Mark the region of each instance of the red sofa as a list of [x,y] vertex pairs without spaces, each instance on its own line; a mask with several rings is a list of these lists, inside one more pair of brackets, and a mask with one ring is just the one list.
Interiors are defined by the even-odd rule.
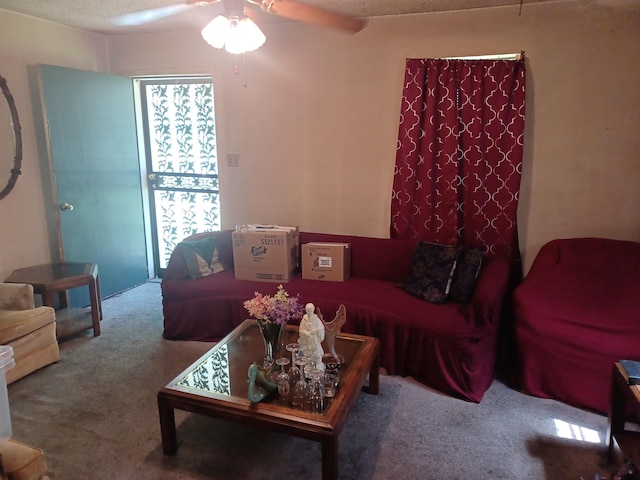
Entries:
[[[496,258],[485,258],[477,280],[472,301],[466,305],[450,301],[442,304],[435,304],[413,297],[397,286],[408,275],[415,241],[300,232],[300,245],[310,242],[342,242],[351,244],[351,278],[344,282],[302,280],[300,273],[283,286],[292,295],[300,294],[303,303],[311,302],[320,307],[327,318],[331,319],[341,304],[346,305],[347,319],[342,331],[378,337],[381,347],[381,364],[389,374],[409,376],[447,394],[478,403],[494,379],[499,321],[509,273],[507,262]],[[266,294],[274,294],[277,284],[235,279],[233,269],[198,279],[189,279],[183,256],[174,250],[162,280],[164,320],[164,337],[168,339],[212,341],[220,339],[249,316],[241,303],[253,296],[256,291]],[[220,259],[227,264],[233,263],[231,231],[198,233],[188,238],[194,241],[214,234]]]
[[557,399],[571,405],[604,413],[608,411],[612,367],[614,362],[620,359],[640,360],[640,243],[598,238],[554,239],[541,248],[523,282],[514,292],[515,329],[516,347],[519,357],[519,380],[521,388],[534,396]]

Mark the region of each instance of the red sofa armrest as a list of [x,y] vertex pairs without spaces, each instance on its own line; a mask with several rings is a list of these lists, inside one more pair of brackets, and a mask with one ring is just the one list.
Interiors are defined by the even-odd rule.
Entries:
[[476,282],[476,286],[472,300],[469,305],[473,310],[476,326],[483,326],[487,327],[498,324],[502,309],[509,279],[509,266],[506,260],[498,257],[485,257],[483,264]]

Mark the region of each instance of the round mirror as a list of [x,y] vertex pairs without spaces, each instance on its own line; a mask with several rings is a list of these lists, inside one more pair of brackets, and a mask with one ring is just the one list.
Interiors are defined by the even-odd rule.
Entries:
[[0,85],[6,104],[0,98],[0,189],[4,183],[5,173],[9,169],[9,177],[6,185],[0,192],[0,199],[6,197],[13,188],[21,172],[22,150],[22,146],[21,129],[17,111],[13,97],[10,92],[5,78],[0,75]]

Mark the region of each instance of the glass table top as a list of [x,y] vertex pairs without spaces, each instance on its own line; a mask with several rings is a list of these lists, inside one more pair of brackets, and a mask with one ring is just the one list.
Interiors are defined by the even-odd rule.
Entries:
[[75,277],[80,276],[93,275],[97,275],[97,267],[94,263],[71,262],[58,262],[28,267],[15,270],[6,281],[24,283],[48,283]]
[[[248,394],[248,369],[253,362],[261,366],[264,352],[262,336],[255,322],[250,321],[236,334],[220,342],[184,372],[172,383],[168,387],[176,386],[191,390],[200,395],[213,396],[240,397],[247,400]],[[353,360],[364,346],[364,341],[358,338],[351,338],[347,336],[339,336],[336,340],[336,352],[344,357],[345,362],[340,371],[341,377],[347,372]],[[298,331],[297,326],[287,326],[282,335],[282,346],[297,341],[298,337]],[[262,403],[278,402],[277,392],[265,399]],[[290,359],[292,355],[283,348],[276,357],[285,356]]]

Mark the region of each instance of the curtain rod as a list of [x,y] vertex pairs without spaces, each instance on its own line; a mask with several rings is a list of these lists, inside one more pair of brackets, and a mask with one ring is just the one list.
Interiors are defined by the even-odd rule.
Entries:
[[455,57],[447,57],[441,58],[447,60],[521,60],[524,56],[525,53],[524,50],[519,53],[500,54],[484,55],[471,56]]

